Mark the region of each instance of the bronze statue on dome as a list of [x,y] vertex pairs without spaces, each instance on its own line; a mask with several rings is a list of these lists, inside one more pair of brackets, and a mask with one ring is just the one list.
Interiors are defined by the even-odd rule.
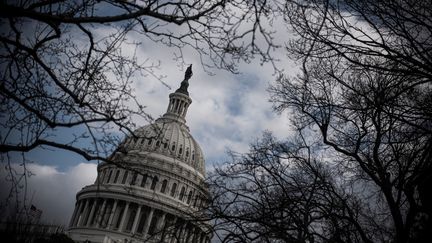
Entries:
[[180,88],[175,91],[178,92],[188,95],[189,95],[188,91],[187,90],[189,85],[188,81],[192,76],[193,75],[192,68],[192,63],[186,70],[184,79],[181,83],[181,84]]

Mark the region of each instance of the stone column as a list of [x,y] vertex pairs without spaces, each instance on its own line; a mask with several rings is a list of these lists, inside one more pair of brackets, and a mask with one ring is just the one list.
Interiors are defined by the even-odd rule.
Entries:
[[144,240],[147,235],[150,225],[151,221],[153,216],[154,210],[155,209],[151,208],[147,216],[144,226],[143,234],[144,238]]
[[96,209],[97,199],[94,199],[90,213],[87,219],[86,226],[89,227],[91,226],[92,219],[94,215],[95,207]]
[[74,227],[76,226],[76,222],[79,215],[81,209],[83,205],[83,202],[80,200],[76,201],[78,202],[75,209],[77,210],[75,211],[71,220],[70,227]]
[[181,227],[179,231],[178,238],[178,242],[185,242],[186,238],[185,236],[186,232],[187,223],[188,222],[184,223]]
[[206,243],[206,240],[207,236],[206,238],[207,234],[203,232],[201,234],[201,239],[200,243]]
[[162,230],[160,229],[164,226],[165,222],[166,213],[164,212],[163,212],[160,219],[159,219],[157,227],[158,230]]
[[[117,184],[122,184],[123,177],[125,172],[126,171],[122,169],[118,170],[120,171],[119,176],[117,180]],[[133,143],[132,140],[131,138],[131,143]]]
[[176,225],[177,217],[174,216],[174,219],[170,223],[170,227],[171,227],[168,232],[168,239],[165,241],[171,243],[175,242],[176,236],[175,237],[176,232],[175,225]]
[[75,205],[74,211],[72,215],[70,220],[69,227],[72,227],[74,223],[77,212],[79,210],[81,203],[81,201],[77,201]]
[[197,243],[202,243],[203,236],[200,228],[198,228],[198,230],[197,235],[198,233],[197,239]]
[[138,205],[138,207],[135,217],[133,225],[131,231],[132,234],[135,234],[138,226],[139,220],[140,222],[140,217],[142,206],[143,205]]
[[[172,235],[172,238],[170,243],[173,243],[180,242],[180,236],[182,228],[182,226],[179,227],[181,228],[176,228],[177,226],[177,224],[175,224]],[[175,221],[178,221],[179,218],[177,217],[176,216]]]
[[82,199],[85,200],[84,208],[81,214],[79,214],[78,223],[77,221],[77,226],[81,226],[86,215],[87,210],[88,212],[88,208],[89,204],[88,206],[90,200],[88,199]]
[[107,201],[107,199],[104,199],[103,202],[101,209],[99,212],[101,213],[98,215],[97,216],[95,224],[96,227],[99,227],[101,224],[104,217],[105,212],[104,212],[106,207]]
[[190,229],[190,233],[189,233],[187,242],[191,242],[196,243],[196,232],[195,227],[193,227]]
[[163,230],[163,228],[165,225],[165,220],[166,214],[167,213],[163,212],[160,219],[159,220],[157,224],[157,230],[158,232]]
[[111,211],[112,212],[108,220],[107,227],[108,229],[112,229],[112,222],[117,208],[118,200],[115,200],[112,208]]
[[185,243],[189,243],[189,237],[191,233],[191,230],[186,226],[184,233],[183,242]]
[[200,233],[197,227],[196,229],[195,227],[194,232],[193,239],[192,239],[194,243],[200,243]]
[[125,224],[126,218],[127,216],[130,203],[131,202],[126,202],[126,203],[122,217],[120,223],[118,230],[118,231],[122,232]]

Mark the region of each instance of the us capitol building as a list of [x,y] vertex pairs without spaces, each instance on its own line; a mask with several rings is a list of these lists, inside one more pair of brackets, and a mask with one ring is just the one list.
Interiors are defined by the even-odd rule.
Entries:
[[138,242],[159,242],[180,243],[187,242],[206,243],[210,242],[211,234],[208,222],[196,220],[195,216],[199,214],[208,197],[208,191],[204,183],[205,173],[205,163],[201,148],[191,135],[185,119],[188,108],[192,101],[188,92],[188,81],[192,75],[191,66],[186,71],[184,79],[181,83],[181,87],[169,95],[169,104],[166,113],[154,123],[137,129],[132,136],[126,138],[116,151],[112,154],[111,159],[116,163],[101,163],[98,167],[98,177],[94,184],[85,187],[77,193],[75,208],[70,223],[68,233],[73,240],[79,242],[123,243]]

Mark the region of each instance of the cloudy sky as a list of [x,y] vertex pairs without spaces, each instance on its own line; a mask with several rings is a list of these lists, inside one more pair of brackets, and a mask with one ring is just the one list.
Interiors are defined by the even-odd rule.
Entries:
[[[184,50],[184,59],[187,64],[193,64],[193,76],[190,81],[189,92],[193,102],[189,108],[187,116],[187,124],[190,128],[192,134],[201,146],[205,155],[207,170],[211,170],[214,165],[222,163],[226,160],[226,151],[230,149],[239,152],[247,152],[248,145],[256,140],[265,130],[272,131],[277,137],[282,138],[288,135],[290,131],[288,118],[289,114],[276,115],[272,110],[272,104],[268,102],[269,96],[267,89],[275,79],[273,67],[269,65],[261,65],[257,62],[239,65],[239,74],[234,74],[221,70],[211,70],[215,75],[210,75],[203,70],[198,56],[192,50]],[[59,224],[67,224],[72,213],[75,200],[75,195],[83,186],[94,182],[96,175],[96,164],[89,162],[78,156],[55,151],[36,150],[31,153],[30,157],[34,162],[27,167],[33,174],[28,180],[28,200],[43,211],[42,219],[46,222],[51,222]],[[173,60],[173,50],[144,40],[138,40],[139,36],[130,36],[137,39],[131,41],[143,41],[138,50],[137,56],[143,59],[148,57],[161,61],[161,67],[158,73],[167,77],[162,80],[172,88],[169,88],[150,76],[144,77],[138,77],[134,84],[136,96],[141,104],[146,106],[147,112],[155,118],[163,115],[168,105],[168,95],[178,88],[183,78],[185,69]],[[292,63],[285,61],[277,64],[289,72],[293,67]],[[3,196],[6,196],[6,188],[2,188]],[[285,39],[284,33],[280,33],[280,39]],[[281,60],[287,60],[282,51]],[[6,176],[3,169],[0,176]],[[18,172],[20,167],[16,165]]]

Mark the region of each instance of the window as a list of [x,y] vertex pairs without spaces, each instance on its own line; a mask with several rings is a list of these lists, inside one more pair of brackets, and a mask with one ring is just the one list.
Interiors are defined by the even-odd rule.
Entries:
[[152,182],[150,189],[153,190],[155,190],[158,180],[158,177],[156,176],[154,176]]
[[193,195],[192,191],[189,191],[188,197],[187,200],[187,204],[190,204],[192,196],[192,193]]
[[185,187],[182,187],[180,194],[179,199],[180,200],[182,201],[184,197],[185,189]]
[[125,171],[122,181],[122,184],[125,184],[126,182],[126,180],[128,176],[128,171]]
[[118,183],[117,182],[120,172],[120,170],[117,170],[116,173],[114,180],[114,183]]
[[174,151],[175,151],[175,143],[173,143],[171,150]]
[[164,145],[164,149],[166,149],[168,146],[168,141],[165,141]]
[[114,229],[118,229],[120,225],[123,214],[125,210],[124,211],[125,207],[125,203],[124,202],[120,204],[119,205],[117,211],[116,209],[115,222],[114,220],[115,224],[115,225]]
[[[90,213],[89,215],[90,211],[89,213],[88,211],[84,213],[86,213],[84,216],[84,220],[82,224],[83,225],[85,225],[83,226],[87,225],[89,219]],[[89,203],[89,208],[92,208],[93,204],[97,203],[96,202],[96,200],[91,200]]]
[[182,147],[180,146],[179,153],[181,156],[182,152]]
[[161,212],[157,210],[156,209],[151,220],[150,226],[149,227],[148,234],[151,236],[157,233],[157,225],[161,217]]
[[152,140],[150,139],[149,138],[147,145],[151,145],[152,144]]
[[126,222],[127,222],[125,230],[126,232],[130,232],[132,229],[132,228],[135,218],[137,211],[137,205],[133,203],[129,210],[128,217]]
[[144,229],[145,224],[147,217],[146,212],[146,208],[142,207],[144,208],[142,209],[138,225],[138,227],[136,231],[137,234],[142,234]]
[[92,218],[89,218],[89,224],[92,226],[96,225],[98,217],[99,217],[99,214],[101,214],[101,202],[102,204],[101,200],[96,200],[95,203],[96,207],[95,205],[95,210],[92,216]]
[[145,176],[144,174],[141,182],[141,187],[143,187],[144,189],[147,180],[147,176],[148,177],[146,173]]
[[171,112],[174,108],[174,103],[175,103],[173,99],[170,106],[170,108]]
[[102,228],[106,228],[108,223],[108,221],[110,217],[113,212],[112,213],[113,205],[114,201],[112,200],[108,200],[105,211],[102,215],[101,226]]
[[133,176],[132,177],[130,185],[131,183],[131,185],[135,185],[136,184],[137,174],[138,176],[137,172],[134,172]]
[[163,180],[161,188],[161,193],[165,193],[165,192],[167,185],[168,181],[166,180],[167,179]]
[[176,100],[175,105],[175,110],[178,110],[179,104],[178,100]]
[[176,190],[177,185],[175,182],[172,186],[170,194],[173,198],[174,197]]
[[[171,214],[167,213],[165,217],[165,227],[164,225],[165,229],[164,228],[165,232],[167,229],[176,229],[174,228],[175,224],[175,216]],[[167,232],[171,232],[173,231],[169,231]],[[200,241],[195,241],[198,242]]]
[[156,143],[156,147],[160,147],[160,142],[159,139]]

